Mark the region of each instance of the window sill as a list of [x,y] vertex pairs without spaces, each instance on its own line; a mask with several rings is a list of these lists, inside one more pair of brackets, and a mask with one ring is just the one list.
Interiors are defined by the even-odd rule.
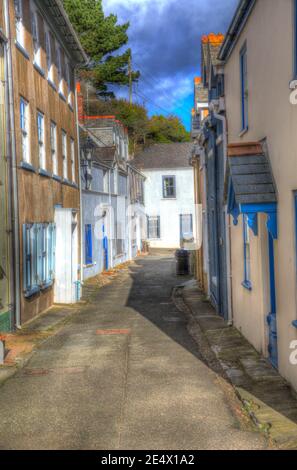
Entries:
[[65,96],[60,90],[59,92],[59,96],[66,104],[67,101]]
[[30,60],[30,56],[29,54],[23,46],[17,41],[15,41],[16,48],[17,48],[27,60]]
[[62,184],[64,184],[71,187],[78,188],[78,185],[77,185],[71,181],[65,178],[62,179]]
[[21,162],[20,167],[21,168],[27,171],[29,171],[35,173],[37,172],[35,167],[29,163],[25,162]]
[[243,283],[242,281],[242,286],[249,291],[252,291],[252,285],[250,281],[244,281]]
[[42,77],[43,78],[45,78],[45,72],[35,61],[33,64],[35,69]]
[[292,322],[293,328],[294,326],[297,330],[297,320],[296,320]]
[[52,178],[52,174],[47,171],[48,170],[43,169],[39,169],[38,174],[39,172],[39,175],[44,177],[51,178]]
[[40,287],[38,286],[34,287],[32,289],[28,290],[25,291],[25,298],[29,298],[39,293],[40,291]]
[[42,285],[41,290],[44,291],[52,287],[53,285],[53,281],[50,281]]
[[55,181],[60,182],[62,182],[62,178],[59,176],[54,174],[52,177]]
[[53,90],[57,92],[57,88],[54,82],[49,78],[48,79],[48,83],[51,87]]
[[239,134],[239,137],[242,137],[248,132],[249,128],[250,127],[246,127],[246,128],[242,130]]
[[86,269],[92,268],[98,265],[97,264],[97,263],[94,262],[94,263],[83,265],[83,268]]
[[175,197],[163,197],[162,200],[165,201],[175,201],[178,199]]

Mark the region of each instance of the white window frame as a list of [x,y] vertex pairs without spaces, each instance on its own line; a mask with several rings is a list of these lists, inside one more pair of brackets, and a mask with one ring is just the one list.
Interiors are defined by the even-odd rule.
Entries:
[[68,59],[66,59],[66,78],[68,90],[68,104],[71,106],[73,106],[72,94],[71,83],[71,68],[70,63]]
[[41,67],[41,53],[40,36],[38,20],[37,12],[35,7],[31,7],[31,31],[33,44],[34,64],[39,65],[37,66]]
[[52,169],[54,175],[58,177],[58,165],[57,146],[57,126],[55,122],[51,121],[50,126],[50,135],[51,149]]
[[[23,162],[28,163],[30,163],[31,158],[30,157],[30,133],[29,110],[29,103],[25,99],[21,97],[20,100],[20,126],[21,132],[22,154],[22,158]],[[24,111],[24,113],[21,112]]]
[[66,181],[68,178],[68,161],[67,142],[67,135],[66,131],[62,130],[62,150],[63,168],[63,177]]
[[54,79],[53,74],[53,66],[52,47],[52,39],[51,34],[47,26],[45,28],[45,46],[46,52],[47,72],[47,77],[52,83]]
[[22,0],[14,0],[15,18],[15,20],[16,42],[24,48],[25,44],[25,31],[23,23],[23,4]]
[[70,141],[71,157],[71,168],[72,182],[76,183],[76,173],[75,158],[76,154],[75,153],[75,141],[72,137]]
[[46,170],[46,157],[45,136],[45,119],[44,114],[39,111],[37,113],[37,129],[38,143],[39,165],[40,169]]
[[56,61],[58,80],[58,90],[60,94],[64,96],[63,87],[63,81],[62,64],[61,47],[59,43],[57,41],[56,43]]

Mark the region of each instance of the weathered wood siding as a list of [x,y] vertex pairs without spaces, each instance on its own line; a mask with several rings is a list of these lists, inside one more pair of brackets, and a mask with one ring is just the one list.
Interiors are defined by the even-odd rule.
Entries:
[[[23,262],[22,227],[24,223],[40,223],[53,222],[55,205],[60,205],[65,208],[80,209],[79,188],[55,180],[51,177],[46,177],[38,175],[39,165],[37,125],[37,111],[44,113],[46,160],[46,169],[50,174],[53,170],[50,142],[50,125],[51,121],[55,122],[57,129],[58,176],[63,177],[62,144],[62,129],[67,133],[68,157],[68,179],[71,180],[71,154],[70,139],[75,140],[75,181],[79,185],[76,117],[75,110],[70,107],[67,101],[68,91],[66,80],[63,80],[63,89],[66,99],[62,99],[58,92],[58,75],[56,63],[54,66],[54,88],[47,79],[47,70],[43,22],[40,17],[38,22],[41,47],[41,67],[45,72],[44,77],[33,64],[33,43],[31,33],[30,9],[29,0],[23,0],[23,8],[25,31],[25,49],[29,55],[29,59],[14,45],[15,35],[14,2],[10,1],[10,16],[12,36],[12,51],[14,86],[14,98],[18,179],[18,190],[21,251],[21,281],[23,276]],[[30,143],[31,163],[36,170],[36,173],[21,168],[22,154],[20,120],[20,97],[24,98],[29,103],[30,121]],[[22,294],[21,303],[21,321],[25,322],[42,312],[53,304],[53,287],[26,300]],[[52,36],[51,44],[53,60],[56,61],[55,44]],[[74,87],[75,80],[73,71],[71,81]],[[74,104],[74,95],[72,89],[72,101]],[[23,293],[23,281],[21,287]]]

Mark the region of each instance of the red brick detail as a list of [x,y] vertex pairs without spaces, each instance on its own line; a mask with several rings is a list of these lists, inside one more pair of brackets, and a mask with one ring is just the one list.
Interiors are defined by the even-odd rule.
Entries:
[[107,336],[112,335],[128,335],[132,332],[131,331],[130,329],[120,329],[102,330],[100,329],[96,331],[96,334],[99,335]]

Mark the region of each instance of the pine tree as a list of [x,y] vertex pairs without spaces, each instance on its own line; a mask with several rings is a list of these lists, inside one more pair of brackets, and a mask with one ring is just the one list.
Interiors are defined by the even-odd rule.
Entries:
[[[91,60],[86,68],[81,71],[82,77],[90,80],[99,91],[101,95],[112,95],[112,93],[108,93],[108,85],[128,85],[129,81],[128,64],[131,57],[131,50],[129,49],[120,54],[115,53],[128,43],[128,38],[127,31],[129,27],[129,23],[120,25],[116,15],[105,16],[102,5],[102,0],[63,0],[64,5],[70,19],[78,35],[82,45]],[[132,80],[137,81],[140,75],[139,72],[132,72]]]

